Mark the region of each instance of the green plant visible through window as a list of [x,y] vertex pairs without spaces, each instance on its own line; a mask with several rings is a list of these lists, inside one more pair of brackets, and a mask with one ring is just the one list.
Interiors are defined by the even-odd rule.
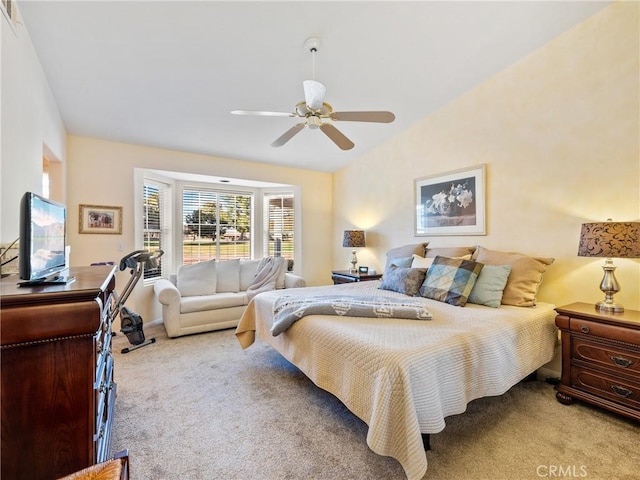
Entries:
[[183,200],[183,238],[182,242],[183,264],[190,264],[213,259],[220,260],[239,258],[251,258],[251,231],[253,204],[253,194],[228,192],[203,189],[184,188],[182,196]]

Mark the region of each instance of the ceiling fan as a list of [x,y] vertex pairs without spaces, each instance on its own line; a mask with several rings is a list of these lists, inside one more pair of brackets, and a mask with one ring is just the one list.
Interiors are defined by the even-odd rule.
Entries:
[[[347,121],[389,123],[394,121],[396,115],[387,111],[354,111],[334,112],[332,106],[324,101],[326,90],[326,86],[315,80],[305,80],[303,84],[305,100],[297,103],[292,112],[249,111],[243,110],[235,110],[230,113],[237,115],[279,116],[294,117],[305,119],[293,126],[271,144],[272,147],[279,147],[285,144],[305,127],[312,129],[319,129],[333,141],[341,150],[348,150],[354,147],[354,143],[335,127],[331,122],[336,121]],[[309,49],[314,57],[318,50],[319,42],[318,38],[310,38],[305,41],[305,48]]]

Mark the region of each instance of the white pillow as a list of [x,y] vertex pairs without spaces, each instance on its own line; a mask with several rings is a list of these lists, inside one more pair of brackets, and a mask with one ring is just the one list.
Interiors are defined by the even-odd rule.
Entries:
[[216,293],[231,292],[235,293],[239,292],[240,280],[240,259],[232,259],[234,260],[229,260],[218,262],[216,272],[217,281],[216,286]]
[[211,295],[216,293],[216,265],[215,261],[206,261],[198,263],[180,266],[177,273],[176,285],[182,296],[190,296]]
[[420,255],[413,254],[413,258],[411,266],[411,268],[424,268],[428,269],[432,264],[435,259],[434,257],[427,257],[429,258],[418,256]]
[[257,268],[260,260],[254,260],[240,259],[240,291],[246,291],[253,281],[257,272]]

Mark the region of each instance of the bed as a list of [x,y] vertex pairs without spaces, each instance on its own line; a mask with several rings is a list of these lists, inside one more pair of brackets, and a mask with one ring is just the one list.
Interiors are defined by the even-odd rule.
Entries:
[[395,458],[402,466],[409,480],[422,479],[428,465],[422,434],[435,434],[445,429],[445,417],[465,412],[467,403],[477,398],[500,395],[553,358],[557,338],[554,305],[539,302],[534,308],[502,305],[498,308],[468,303],[462,307],[419,296],[410,298],[431,312],[431,320],[360,317],[340,315],[311,315],[302,317],[282,333],[274,336],[271,331],[274,320],[274,306],[282,295],[290,297],[350,295],[401,300],[409,297],[399,292],[380,289],[380,280],[356,283],[268,292],[256,296],[249,304],[235,332],[242,348],[248,348],[257,338],[273,347],[319,387],[333,394],[354,414],[368,425],[367,444],[375,453]]

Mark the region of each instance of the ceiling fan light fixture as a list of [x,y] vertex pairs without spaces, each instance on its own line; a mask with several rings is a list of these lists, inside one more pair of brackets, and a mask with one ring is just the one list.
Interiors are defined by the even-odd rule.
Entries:
[[308,116],[307,119],[306,126],[311,129],[318,129],[321,125],[321,121],[319,117],[315,116]]
[[305,100],[307,105],[310,110],[319,110],[322,108],[326,92],[326,86],[321,83],[314,80],[305,80],[303,84],[305,95]]

